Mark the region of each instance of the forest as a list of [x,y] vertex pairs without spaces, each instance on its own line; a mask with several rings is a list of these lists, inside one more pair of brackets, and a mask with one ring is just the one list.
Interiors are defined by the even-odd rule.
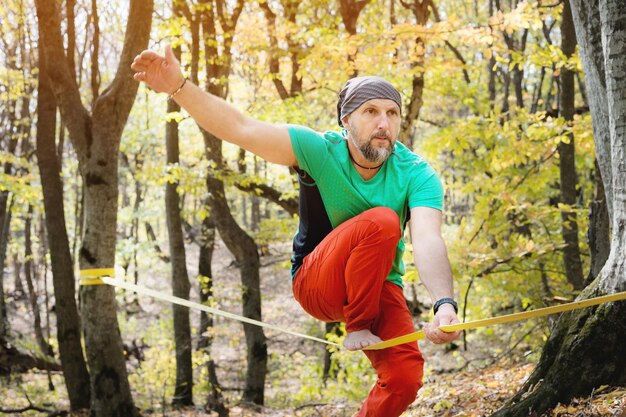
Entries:
[[[464,322],[534,310],[626,291],[626,1],[617,0],[0,0],[0,409],[0,416],[323,416],[353,416],[378,378],[364,354],[339,348],[346,332],[343,323],[322,323],[307,314],[293,297],[290,270],[293,237],[298,228],[300,183],[293,168],[272,164],[207,132],[174,101],[133,79],[132,60],[146,48],[161,54],[169,44],[189,81],[249,116],[269,123],[302,125],[318,131],[337,131],[337,95],[348,79],[366,75],[382,76],[398,89],[403,101],[399,141],[427,161],[441,177],[445,192],[442,229],[452,270],[459,319]],[[424,386],[403,416],[626,416],[626,301],[616,301],[556,314],[464,331],[455,341],[439,345],[423,340],[418,343],[425,359]],[[403,293],[417,331],[433,319],[433,302],[413,263],[410,233],[405,229]],[[195,304],[190,308],[99,281],[102,275]]]

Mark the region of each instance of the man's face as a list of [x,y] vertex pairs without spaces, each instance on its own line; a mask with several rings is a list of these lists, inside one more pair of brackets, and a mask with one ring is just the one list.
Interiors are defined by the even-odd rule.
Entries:
[[356,148],[360,151],[364,158],[373,163],[381,164],[390,156],[398,136],[400,129],[401,120],[399,107],[393,100],[385,99],[373,99],[366,102],[341,121],[348,131],[350,140]]

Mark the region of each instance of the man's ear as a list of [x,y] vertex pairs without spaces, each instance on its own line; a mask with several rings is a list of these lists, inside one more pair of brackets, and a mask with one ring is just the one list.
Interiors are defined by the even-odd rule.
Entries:
[[342,120],[343,127],[348,130],[350,129],[350,115],[346,115]]

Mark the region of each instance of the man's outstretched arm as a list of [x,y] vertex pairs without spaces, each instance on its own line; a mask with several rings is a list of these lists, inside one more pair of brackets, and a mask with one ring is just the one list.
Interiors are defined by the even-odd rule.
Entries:
[[[410,228],[414,259],[420,278],[426,287],[434,303],[443,298],[454,298],[453,291],[452,273],[444,240],[441,235],[442,213],[438,210],[426,207],[416,207],[411,210],[411,219]],[[453,324],[459,322],[457,315],[452,305],[447,303],[441,305],[432,322],[424,326],[424,331],[427,338],[435,343],[446,343],[452,341],[458,336],[459,332],[447,333],[437,329],[441,325]]]
[[287,127],[264,122],[245,116],[234,107],[220,98],[208,93],[184,78],[178,61],[169,45],[167,45],[164,57],[150,50],[144,51],[137,56],[131,66],[135,72],[134,79],[144,82],[155,91],[175,95],[171,97],[204,129],[218,138],[239,146],[253,153],[270,162],[288,166],[292,166],[297,164]]

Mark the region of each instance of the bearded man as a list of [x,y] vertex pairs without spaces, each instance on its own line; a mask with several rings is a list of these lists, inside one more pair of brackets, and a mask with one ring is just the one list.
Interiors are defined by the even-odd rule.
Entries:
[[[294,295],[305,311],[317,319],[328,322],[345,321],[346,335],[343,344],[348,350],[360,350],[378,342],[413,332],[415,328],[402,291],[404,241],[402,237],[405,226],[410,222],[414,261],[419,274],[434,303],[434,320],[423,327],[426,337],[434,343],[447,343],[459,334],[442,332],[437,326],[457,323],[457,305],[453,298],[452,274],[441,232],[443,200],[443,188],[437,175],[429,164],[398,141],[401,121],[401,95],[391,84],[382,78],[370,76],[350,79],[340,92],[337,107],[338,124],[343,131],[319,133],[302,126],[272,124],[247,117],[223,100],[204,91],[184,78],[179,63],[168,45],[163,56],[151,51],[144,51],[136,57],[132,65],[136,80],[144,82],[155,91],[166,93],[191,115],[202,128],[219,138],[239,146],[270,162],[293,167],[298,171],[300,182],[300,226],[294,239],[292,265],[292,286]],[[398,417],[413,402],[422,383],[423,360],[416,341],[381,350],[363,350],[378,373],[378,380],[355,416]]]

